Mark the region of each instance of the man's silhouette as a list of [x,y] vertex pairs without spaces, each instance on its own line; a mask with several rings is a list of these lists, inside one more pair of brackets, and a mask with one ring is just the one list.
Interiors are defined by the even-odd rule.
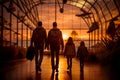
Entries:
[[[64,47],[64,45],[62,36],[62,32],[57,28],[57,23],[55,22],[53,22],[53,27],[48,33],[48,38],[47,45],[49,46],[50,44],[51,56],[51,62],[53,72],[56,68],[56,72],[58,72],[59,61],[59,57],[60,45],[62,46],[62,51]],[[56,54],[56,66],[54,62],[54,57]]]
[[[38,26],[33,30],[33,32],[31,40],[31,44],[32,46],[34,42],[35,52],[36,50],[35,57],[36,71],[41,71],[41,65],[43,58],[43,53],[45,44],[47,40],[46,31],[42,26],[42,22],[40,22],[42,21],[38,22]],[[39,54],[40,56],[38,60],[38,58]]]

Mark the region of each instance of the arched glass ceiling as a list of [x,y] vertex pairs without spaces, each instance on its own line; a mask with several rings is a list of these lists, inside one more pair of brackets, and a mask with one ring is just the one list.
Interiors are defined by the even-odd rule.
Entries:
[[[4,0],[0,0],[0,7],[3,7],[3,16],[6,20],[6,21],[14,23],[14,25],[12,25],[12,29],[16,29],[13,27],[17,25],[16,18],[21,22],[23,23],[31,29],[36,27],[37,20],[38,22],[39,20],[43,21],[43,26],[47,29],[49,30],[52,26],[52,22],[56,20],[60,29],[63,29],[64,34],[70,31],[64,31],[66,30],[77,31],[79,35],[77,36],[82,37],[86,37],[87,34],[87,38],[87,39],[94,40],[94,42],[95,44],[95,40],[99,40],[98,41],[102,38],[100,37],[106,36],[106,30],[108,27],[110,21],[113,20],[114,20],[115,24],[120,24],[120,1],[118,0],[67,0],[67,3],[64,4],[64,8],[63,5],[62,0]],[[94,31],[93,33],[88,34],[86,33],[88,30],[96,21],[99,25],[99,29]],[[11,12],[14,17],[12,17],[12,21],[11,22],[9,18],[10,16],[9,12],[10,14]],[[63,13],[60,13],[60,8],[62,8],[62,6],[64,10]],[[2,15],[2,8],[0,8],[0,15]],[[56,3],[57,7],[55,8],[55,1],[56,1]],[[89,43],[92,45],[94,43]],[[55,9],[56,9],[56,13],[55,14]],[[28,35],[29,37],[31,36],[29,35]],[[12,5],[12,9],[11,7]],[[20,25],[19,23],[18,25]]]
[[[119,16],[120,9],[119,8],[120,2],[117,0],[67,0],[67,3],[64,5],[72,5],[84,10],[88,12],[90,12],[93,14],[91,15],[81,16],[82,20],[83,18],[87,24],[91,24],[92,22],[97,21],[100,23],[101,26],[104,20],[105,22],[108,21],[113,18],[117,16]],[[18,10],[20,14],[25,17],[29,19],[27,20],[33,24],[32,26],[34,26],[39,19],[38,15],[39,17],[40,15],[38,11],[40,11],[41,8],[38,6],[42,5],[55,4],[55,0],[0,0],[4,2],[4,5],[8,6],[9,2],[13,2],[17,8],[17,12]],[[56,0],[58,7],[59,5],[62,6],[62,1],[64,0]],[[84,14],[83,11],[82,11],[78,9],[79,13],[80,14]],[[63,12],[67,11],[64,6],[65,11]],[[50,5],[49,7],[51,9],[52,9]],[[15,14],[17,14],[16,12]],[[77,12],[76,14],[78,14]],[[45,6],[44,7],[45,9]]]
[[[84,27],[82,28],[89,27],[93,24],[91,23],[98,22],[100,27],[99,31],[100,30],[101,31],[100,34],[101,34],[103,30],[107,27],[110,20],[116,17],[118,17],[119,20],[120,4],[120,2],[117,0],[67,0],[67,2],[68,3],[64,4],[64,12],[62,13],[60,13],[59,8],[63,6],[62,2],[63,0],[1,0],[1,4],[8,10],[11,3],[13,4],[16,9],[16,11],[12,12],[18,18],[27,25],[28,25],[34,28],[36,25],[37,21],[42,20],[47,29],[49,29],[51,26],[51,24],[54,20],[55,22],[55,1],[56,1],[57,9],[56,13],[57,15],[57,21],[59,25],[62,29],[79,29],[80,26]],[[116,22],[118,25],[120,22],[118,19]],[[87,15],[85,14],[88,13]]]

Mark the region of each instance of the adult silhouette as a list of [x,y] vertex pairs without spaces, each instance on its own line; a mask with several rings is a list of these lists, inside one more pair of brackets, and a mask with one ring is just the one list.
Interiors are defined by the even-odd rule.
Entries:
[[[63,38],[62,35],[62,31],[61,33],[60,29],[57,28],[57,23],[55,22],[53,22],[53,28],[48,32],[48,36],[47,45],[48,47],[50,44],[51,58],[51,62],[53,72],[56,68],[56,72],[58,72],[59,60],[59,58],[60,47],[61,45],[63,51],[64,46]],[[56,66],[54,60],[54,56],[56,56]]]
[[[47,40],[46,31],[42,26],[42,22],[40,21],[39,21],[37,26],[33,31],[31,41],[31,45],[33,46],[34,44],[35,50],[35,59],[36,71],[41,71],[41,65],[43,58],[43,54],[45,45]],[[39,55],[40,55],[40,56],[39,57]]]

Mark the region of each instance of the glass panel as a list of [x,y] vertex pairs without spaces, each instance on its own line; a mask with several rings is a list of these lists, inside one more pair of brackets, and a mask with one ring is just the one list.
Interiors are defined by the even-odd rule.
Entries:
[[119,14],[113,1],[114,0],[111,0],[109,4],[108,2],[107,4],[109,7],[111,13],[113,17],[117,16]]
[[111,19],[111,16],[107,8],[106,7],[104,2],[103,1],[99,1],[98,3],[102,8],[102,10],[107,20]]

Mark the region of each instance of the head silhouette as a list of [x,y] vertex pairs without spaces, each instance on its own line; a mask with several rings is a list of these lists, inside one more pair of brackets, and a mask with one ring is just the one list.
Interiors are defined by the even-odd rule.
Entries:
[[42,26],[42,22],[40,20],[38,23],[38,26]]
[[57,23],[55,22],[53,22],[53,27],[57,27]]
[[73,41],[72,37],[69,37],[68,39],[68,43],[73,43]]
[[85,45],[84,41],[81,41],[80,44],[80,46],[85,46]]

